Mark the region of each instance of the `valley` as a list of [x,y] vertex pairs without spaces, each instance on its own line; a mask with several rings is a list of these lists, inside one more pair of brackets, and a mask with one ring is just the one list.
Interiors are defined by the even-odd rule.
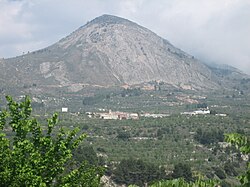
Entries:
[[[217,90],[213,92],[200,92],[189,90],[177,89],[164,84],[158,85],[153,85],[151,90],[136,87],[132,88],[121,88],[117,87],[109,88],[99,88],[93,87],[86,89],[86,93],[76,94],[72,93],[62,94],[58,97],[33,95],[33,114],[43,122],[44,116],[51,116],[54,111],[59,113],[60,126],[69,130],[79,127],[82,133],[87,133],[87,138],[83,146],[89,146],[93,148],[101,164],[106,166],[107,172],[107,176],[113,176],[114,168],[116,168],[118,163],[129,158],[140,159],[147,163],[151,163],[165,168],[166,172],[169,176],[173,170],[175,165],[179,163],[185,163],[190,166],[194,177],[199,175],[209,179],[214,179],[223,180],[226,184],[236,185],[238,183],[234,176],[242,172],[246,166],[246,158],[234,149],[229,147],[224,141],[224,134],[236,132],[249,136],[250,134],[250,104],[249,90],[245,88],[248,86],[243,84],[244,90]],[[100,116],[88,115],[95,113],[99,114],[119,111],[123,113],[132,113],[137,114],[139,119],[101,119]],[[210,113],[193,115],[192,111],[205,110],[209,109]],[[234,174],[224,168],[229,164]],[[223,176],[216,174],[218,169]],[[67,111],[62,111],[62,108],[67,108]],[[16,98],[22,100],[17,94]],[[200,139],[197,135],[201,135]]]

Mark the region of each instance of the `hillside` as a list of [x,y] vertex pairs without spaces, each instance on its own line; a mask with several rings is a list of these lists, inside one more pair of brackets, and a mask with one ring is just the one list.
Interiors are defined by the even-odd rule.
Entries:
[[194,89],[213,89],[221,87],[223,80],[214,69],[207,66],[188,54],[175,47],[170,43],[149,30],[133,22],[119,17],[108,15],[103,15],[89,22],[58,42],[46,48],[13,58],[0,60],[0,84],[6,86],[23,88],[32,87],[38,92],[45,92],[52,88],[65,88],[70,92],[76,92],[81,90],[84,86],[88,85],[105,87],[114,86],[132,85],[152,81],[160,81],[175,87]]

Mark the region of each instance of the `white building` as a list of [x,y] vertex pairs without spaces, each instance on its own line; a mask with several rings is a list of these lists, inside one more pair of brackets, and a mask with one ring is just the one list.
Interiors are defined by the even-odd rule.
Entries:
[[60,111],[67,113],[68,112],[68,108],[66,107],[62,107],[62,110]]

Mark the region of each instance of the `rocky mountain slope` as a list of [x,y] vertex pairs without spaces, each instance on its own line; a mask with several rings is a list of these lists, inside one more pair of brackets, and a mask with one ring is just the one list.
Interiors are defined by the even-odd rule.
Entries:
[[195,89],[212,88],[218,88],[221,84],[217,74],[210,68],[193,57],[178,49],[170,43],[149,30],[130,21],[119,17],[108,15],[103,15],[89,22],[55,44],[46,48],[17,57],[4,60],[0,60],[0,85],[16,86],[17,85],[25,87],[33,86],[44,91],[49,88],[54,87],[59,88],[63,87],[72,92],[76,92],[82,89],[86,85],[94,85],[107,87],[112,86],[132,85],[152,81],[161,81],[174,86]]

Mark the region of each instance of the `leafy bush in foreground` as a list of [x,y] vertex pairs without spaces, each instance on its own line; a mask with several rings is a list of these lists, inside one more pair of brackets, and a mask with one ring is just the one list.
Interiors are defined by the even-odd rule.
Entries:
[[[45,129],[41,125],[35,118],[31,117],[31,101],[27,96],[23,102],[17,103],[10,96],[6,96],[8,104],[7,109],[3,109],[0,114],[0,186],[83,186],[97,187],[100,183],[100,177],[102,176],[102,172],[101,168],[91,166],[85,163],[82,164],[79,168],[68,171],[65,170],[68,162],[72,157],[72,151],[82,142],[85,137],[84,134],[77,136],[78,128],[68,132],[61,128],[56,133],[55,127],[58,122],[58,115],[54,114],[51,119],[47,119],[47,125]],[[14,137],[6,137],[5,131],[11,131],[14,133]]]

